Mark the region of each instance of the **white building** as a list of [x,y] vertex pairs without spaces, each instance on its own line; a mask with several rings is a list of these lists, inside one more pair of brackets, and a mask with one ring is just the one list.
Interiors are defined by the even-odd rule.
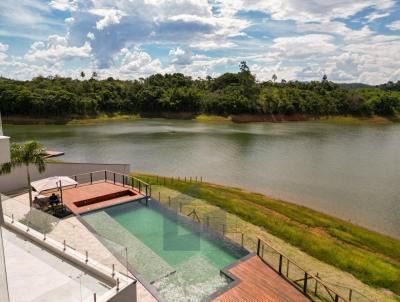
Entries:
[[[38,301],[48,302],[57,301],[70,302],[81,301],[124,302],[137,302],[136,280],[122,273],[114,265],[117,261],[105,264],[91,258],[88,252],[79,251],[67,245],[65,240],[56,240],[52,238],[48,238],[40,232],[25,225],[22,219],[8,213],[6,196],[0,194],[0,233],[0,302],[15,302]],[[0,119],[0,164],[10,162],[10,137],[3,136]],[[20,204],[20,211],[30,212],[30,207],[23,209]],[[66,235],[73,233],[71,229]]]

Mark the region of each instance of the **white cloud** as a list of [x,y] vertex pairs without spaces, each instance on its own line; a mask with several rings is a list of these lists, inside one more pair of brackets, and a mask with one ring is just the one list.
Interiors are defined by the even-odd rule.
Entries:
[[5,52],[9,49],[9,45],[5,44],[4,44],[0,42],[0,52]]
[[[276,74],[278,77],[278,81],[284,79],[287,81],[293,80],[297,79],[298,75],[298,74],[302,69],[301,67],[295,66],[283,66],[282,64],[278,64],[269,66],[256,64],[251,64],[250,67],[253,72],[257,75],[257,79],[261,81],[265,81],[272,80],[272,75]],[[312,77],[315,77],[314,73]]]
[[67,18],[63,21],[65,21],[65,24],[69,26],[73,24],[75,20],[74,18],[70,17],[71,18]]
[[138,50],[130,51],[124,48],[123,53],[123,58],[120,66],[117,73],[119,74],[121,78],[134,78],[145,77],[157,73],[163,72],[161,63],[159,59],[152,59],[150,55],[144,51]]
[[4,44],[0,42],[0,64],[3,64],[5,61],[7,57],[7,54],[6,53],[9,47],[9,45],[5,44]]
[[397,31],[395,30],[400,30],[400,20],[396,21],[395,21],[388,25],[387,26],[390,30]]
[[297,22],[296,25],[296,30],[301,33],[304,32],[317,32],[333,34],[338,35],[345,35],[349,30],[345,23],[336,21],[329,21],[325,22],[315,22],[311,23],[305,22],[306,23],[301,22]]
[[389,16],[390,16],[390,13],[386,12],[383,13],[379,12],[374,12],[372,13],[365,18],[369,21],[367,22],[372,22],[379,19]]
[[172,59],[172,63],[178,65],[187,65],[191,63],[192,61],[192,55],[191,51],[184,50],[179,47],[170,50],[169,55]]
[[73,23],[68,25],[70,41],[75,45],[80,45],[86,40],[88,31],[95,33],[96,39],[91,45],[100,68],[107,68],[112,62],[113,56],[130,43],[181,43],[187,46],[198,41],[209,40],[218,41],[223,40],[227,45],[227,38],[243,35],[243,31],[251,22],[234,17],[227,18],[221,15],[213,13],[210,3],[206,0],[121,0],[117,1],[111,0],[101,0],[89,2],[82,0],[76,0],[79,9],[72,13]]
[[100,16],[104,17],[100,20],[96,22],[96,27],[98,30],[102,30],[110,25],[119,24],[123,16],[125,15],[123,11],[111,8],[110,9],[102,8],[95,8],[97,9],[93,9],[89,10],[90,13],[99,16]]
[[274,39],[274,43],[271,48],[278,51],[282,54],[281,55],[287,58],[303,58],[308,57],[314,55],[326,55],[331,54],[338,48],[334,43],[334,39],[331,35],[313,34],[309,34],[311,35],[306,35],[294,37],[290,37],[278,38]]
[[49,36],[47,43],[41,42],[41,41],[33,43],[30,49],[25,56],[25,59],[29,61],[34,61],[43,62],[49,64],[59,64],[63,61],[71,60],[77,58],[86,58],[90,57],[91,53],[91,47],[89,43],[85,42],[81,47],[69,46],[66,38],[57,35]]
[[91,40],[95,40],[95,35],[91,32],[90,31],[87,35],[87,38]]
[[313,0],[308,1],[292,0],[235,0],[229,1],[219,0],[222,13],[232,16],[238,11],[242,10],[249,11],[262,11],[270,14],[272,19],[277,20],[293,20],[303,22],[319,22],[328,21],[337,18],[348,18],[369,7],[372,7],[378,10],[386,10],[391,8],[397,3],[393,0],[369,0],[359,1],[337,0],[327,0],[323,1]]
[[5,20],[11,24],[27,25],[50,24],[57,24],[54,20],[44,15],[50,11],[50,9],[46,4],[39,0],[20,0],[16,3],[15,1],[11,0],[2,0],[0,3],[0,20]]
[[73,0],[52,0],[49,4],[50,7],[57,10],[64,11],[75,11],[77,8],[77,1]]
[[218,40],[203,40],[201,41],[196,41],[190,44],[190,47],[193,48],[201,50],[211,50],[228,48],[232,48],[236,46],[236,44],[230,41],[224,40],[216,41]]
[[[379,22],[393,31],[400,30],[400,20],[385,25],[386,17],[393,17],[395,0],[365,0],[361,1],[331,0],[322,1],[280,0],[88,0],[51,0],[47,4],[39,0],[19,0],[17,5],[13,0],[1,0],[0,5],[0,35],[28,38],[35,41],[24,57],[14,57],[1,50],[4,46],[0,42],[0,72],[4,74],[4,70],[21,79],[24,71],[27,76],[35,73],[48,74],[58,73],[75,76],[79,74],[69,62],[75,58],[86,59],[79,69],[98,70],[102,77],[109,76],[131,79],[157,72],[181,72],[194,76],[218,75],[217,71],[236,70],[240,61],[245,59],[259,80],[269,80],[274,72],[279,78],[307,80],[319,79],[325,71],[330,79],[338,81],[364,81],[374,83],[400,78],[399,35],[383,35],[376,32],[380,28],[368,22]],[[58,22],[49,17],[57,9],[69,15],[61,21],[62,30],[55,31],[53,25],[58,26]],[[246,11],[257,11],[267,14],[263,21],[249,16]],[[362,26],[359,30],[348,27],[344,19],[350,19]],[[153,49],[158,47],[160,58],[154,57],[141,49]],[[29,32],[21,31],[29,24]]]

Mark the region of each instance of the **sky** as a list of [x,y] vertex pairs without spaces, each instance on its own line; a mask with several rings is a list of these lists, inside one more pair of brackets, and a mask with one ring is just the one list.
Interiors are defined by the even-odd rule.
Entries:
[[94,70],[102,78],[135,79],[157,73],[170,73],[179,72],[195,77],[217,76],[225,72],[237,72],[240,61],[246,61],[258,81],[270,80],[274,73],[278,79],[308,81],[321,79],[326,73],[329,80],[337,82],[358,82],[374,84],[400,80],[400,0],[335,0],[104,0],[0,0],[0,74],[4,77],[26,80],[39,75],[48,76],[56,75],[78,78],[83,70],[89,78]]

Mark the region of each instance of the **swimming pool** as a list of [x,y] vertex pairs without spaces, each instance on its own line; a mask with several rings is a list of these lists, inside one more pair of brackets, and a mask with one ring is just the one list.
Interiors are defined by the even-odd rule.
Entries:
[[167,301],[202,301],[212,294],[220,290],[232,281],[220,274],[220,270],[245,256],[248,252],[240,247],[205,229],[200,225],[180,216],[154,201],[150,201],[148,207],[139,202],[133,202],[112,207],[86,214],[82,217],[88,223],[101,235],[117,243],[128,247],[128,260],[131,266],[147,281],[154,286],[162,297]]

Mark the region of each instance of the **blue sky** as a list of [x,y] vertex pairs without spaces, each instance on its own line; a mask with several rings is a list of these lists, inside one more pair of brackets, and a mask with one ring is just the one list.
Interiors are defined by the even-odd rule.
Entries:
[[58,75],[76,78],[82,70],[89,74],[95,71],[103,78],[110,76],[123,79],[134,79],[156,73],[166,73],[179,72],[196,77],[216,76],[227,71],[237,71],[239,62],[245,59],[258,80],[269,80],[274,73],[282,80],[319,80],[325,72],[330,80],[341,82],[361,82],[373,84],[400,80],[400,2],[392,0],[367,0],[359,1],[337,0],[228,0],[48,0],[1,0],[0,5],[0,75],[18,79],[29,79],[38,75]]

